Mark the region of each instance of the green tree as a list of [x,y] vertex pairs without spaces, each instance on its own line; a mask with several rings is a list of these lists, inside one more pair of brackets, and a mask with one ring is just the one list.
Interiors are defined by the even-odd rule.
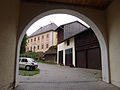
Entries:
[[20,49],[20,54],[22,54],[26,52],[26,46],[27,34],[25,34],[22,41]]

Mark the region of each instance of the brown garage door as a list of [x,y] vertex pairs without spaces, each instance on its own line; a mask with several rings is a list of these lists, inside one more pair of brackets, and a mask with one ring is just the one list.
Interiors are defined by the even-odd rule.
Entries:
[[84,50],[80,50],[82,51],[77,51],[76,54],[76,65],[77,67],[86,68],[86,51]]
[[72,65],[73,64],[72,61],[72,48],[68,49],[66,49],[65,52],[65,65],[68,66]]
[[63,64],[63,50],[61,51],[59,51],[59,64]]
[[85,68],[98,69],[100,70],[101,68],[101,61],[100,48],[99,47],[97,48],[92,48],[81,50],[78,51],[77,49],[76,54],[76,66],[81,68]]
[[101,59],[100,55],[101,57],[100,52],[100,48],[91,48],[93,49],[88,49],[87,52],[87,68],[97,69],[101,69],[101,60],[100,57]]

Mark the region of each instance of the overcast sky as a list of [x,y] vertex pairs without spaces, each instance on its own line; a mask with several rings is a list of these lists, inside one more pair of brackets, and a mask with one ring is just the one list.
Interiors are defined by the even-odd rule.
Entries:
[[42,27],[51,23],[55,23],[57,26],[61,26],[60,25],[75,21],[77,20],[88,27],[90,26],[88,25],[84,22],[78,18],[71,15],[65,14],[52,14],[47,16],[46,16],[40,19],[34,23],[30,26],[26,33],[27,33],[28,37],[30,35],[41,27]]

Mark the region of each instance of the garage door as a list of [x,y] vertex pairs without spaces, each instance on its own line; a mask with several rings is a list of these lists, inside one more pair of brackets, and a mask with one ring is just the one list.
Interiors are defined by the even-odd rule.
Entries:
[[95,69],[99,69],[100,71],[101,67],[101,61],[100,48],[91,48],[87,49],[81,50],[78,51],[77,49],[76,54],[76,66],[82,68],[86,68]]
[[68,66],[72,65],[72,48],[68,49],[66,49],[65,52],[65,65]]
[[100,48],[91,48],[93,49],[88,49],[87,52],[87,68],[97,69],[101,69],[101,60],[100,57],[101,59],[100,55],[101,57],[100,52]]
[[76,54],[76,66],[82,68],[86,68],[86,51],[84,50],[80,50],[82,51],[77,51]]
[[63,64],[63,50],[61,51],[59,51],[59,64]]

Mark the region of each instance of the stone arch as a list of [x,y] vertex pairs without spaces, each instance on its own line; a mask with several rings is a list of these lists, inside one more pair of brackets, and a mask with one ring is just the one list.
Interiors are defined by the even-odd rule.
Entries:
[[39,19],[45,16],[53,14],[61,14],[59,13],[65,14],[69,14],[77,17],[87,23],[91,28],[94,32],[98,39],[100,45],[101,53],[102,70],[102,77],[103,81],[107,82],[108,83],[110,82],[109,71],[109,67],[108,54],[107,45],[103,36],[101,32],[100,31],[100,30],[94,22],[84,15],[76,11],[67,9],[53,9],[55,10],[50,10],[43,13],[37,16],[29,22],[25,28],[24,29],[21,35],[20,36],[19,40],[18,41],[17,52],[17,56],[16,60],[17,58],[16,67],[16,78],[15,76],[16,80],[16,86],[18,82],[17,75],[18,77],[18,62],[20,47],[22,40],[24,36],[24,35],[29,27],[35,22]]

